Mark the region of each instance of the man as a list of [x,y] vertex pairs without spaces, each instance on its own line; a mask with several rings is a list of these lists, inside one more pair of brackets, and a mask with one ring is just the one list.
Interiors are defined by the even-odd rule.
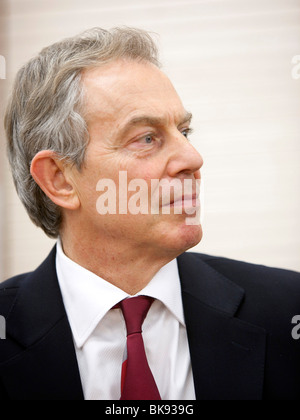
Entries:
[[[300,395],[300,344],[292,335],[292,319],[300,313],[300,274],[187,252],[201,240],[203,230],[197,220],[200,173],[202,158],[188,141],[192,116],[184,107],[169,79],[159,68],[156,47],[148,34],[140,30],[121,28],[107,31],[97,28],[47,48],[21,69],[17,77],[5,119],[9,158],[17,191],[33,222],[52,237],[59,238],[57,245],[45,262],[35,272],[18,276],[3,283],[0,292],[0,314],[6,319],[6,340],[0,340],[0,398],[16,400],[50,399],[144,399],[189,400],[298,399]],[[177,187],[163,193],[163,181]],[[132,211],[133,202],[138,210],[143,202],[143,211]],[[154,197],[158,198],[156,209],[152,206]],[[189,184],[189,192],[182,188]]]

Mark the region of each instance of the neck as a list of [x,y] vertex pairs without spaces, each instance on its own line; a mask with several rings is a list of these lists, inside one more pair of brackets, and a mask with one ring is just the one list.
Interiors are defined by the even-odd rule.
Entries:
[[63,249],[66,256],[81,266],[107,281],[130,295],[134,295],[144,289],[159,270],[165,265],[178,256],[169,254],[163,255],[156,250],[147,249],[142,246],[135,245],[131,247],[129,243],[123,244],[120,240],[117,244],[115,239],[110,242],[107,238],[103,242],[103,238],[84,240],[86,239],[81,237],[77,238],[73,235],[64,233],[61,237]]

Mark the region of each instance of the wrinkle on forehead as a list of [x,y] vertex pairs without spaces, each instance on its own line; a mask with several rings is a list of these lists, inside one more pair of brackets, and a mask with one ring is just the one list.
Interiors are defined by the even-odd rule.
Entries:
[[85,97],[85,117],[88,124],[94,120],[122,117],[125,118],[129,114],[141,111],[142,112],[148,114],[151,107],[157,115],[166,109],[165,103],[170,97],[170,102],[182,104],[172,84],[166,75],[159,69],[151,63],[128,61],[121,60],[102,67],[85,70],[82,76],[82,80]]

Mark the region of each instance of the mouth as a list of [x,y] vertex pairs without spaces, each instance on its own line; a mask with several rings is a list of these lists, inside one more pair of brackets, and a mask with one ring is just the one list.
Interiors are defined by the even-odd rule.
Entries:
[[199,194],[195,193],[191,195],[184,195],[180,197],[172,199],[172,200],[167,203],[163,204],[162,208],[174,208],[189,209],[193,208],[195,209],[199,207],[200,207],[200,201]]

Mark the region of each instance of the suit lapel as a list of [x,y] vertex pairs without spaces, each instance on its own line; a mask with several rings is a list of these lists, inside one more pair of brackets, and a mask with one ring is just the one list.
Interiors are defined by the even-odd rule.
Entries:
[[191,355],[192,365],[197,399],[202,400],[261,400],[263,395],[264,365],[265,356],[266,334],[264,330],[240,320],[235,316],[244,298],[244,290],[213,269],[194,254],[184,254],[178,258],[179,273],[181,278],[183,302]]
[[14,399],[22,400],[30,399],[53,400],[83,400],[83,394],[72,334],[65,311],[57,279],[55,264],[56,247],[45,262],[33,273],[24,278],[18,292],[12,309],[7,319],[7,334],[15,346],[15,356],[1,367],[2,376],[7,390]]

